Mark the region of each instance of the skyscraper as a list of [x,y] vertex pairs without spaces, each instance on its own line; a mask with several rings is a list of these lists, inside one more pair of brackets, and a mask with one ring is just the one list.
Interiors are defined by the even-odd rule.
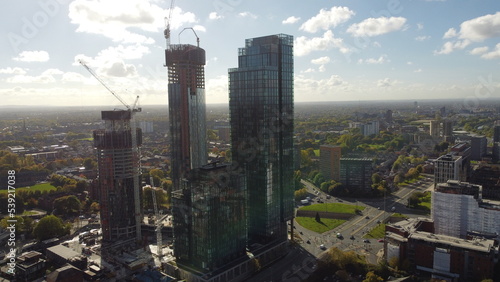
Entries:
[[207,270],[213,271],[246,255],[247,232],[246,219],[246,196],[245,175],[238,173],[228,173],[228,164],[211,163],[201,167],[191,170],[181,184],[182,189],[174,192],[172,196],[175,238],[174,251],[178,264],[184,264]]
[[[134,182],[138,180],[140,173],[140,162],[139,151],[134,152],[133,145],[140,146],[142,143],[142,137],[141,130],[132,128],[131,121],[133,112],[121,110],[119,111],[102,111],[101,115],[106,128],[93,131],[94,145],[97,151],[98,173],[98,194],[100,206],[100,211],[103,241],[108,242],[124,239],[130,239],[140,235],[140,208],[139,191],[134,191]],[[136,138],[135,143],[133,140],[134,134]],[[135,135],[131,130],[136,130]]]
[[168,99],[172,156],[171,160],[173,187],[175,191],[180,188],[180,180],[192,169],[207,164],[206,133],[205,81],[204,73],[205,57],[205,50],[199,47],[188,44],[175,44],[169,45],[165,51],[166,61],[166,65],[168,68]]
[[320,145],[320,168],[321,172],[326,180],[330,181],[331,180],[335,180],[336,182],[340,182],[340,168],[341,150],[341,146],[327,145]]
[[293,113],[293,37],[285,34],[279,34],[245,40],[245,47],[239,49],[238,67],[229,69],[229,100],[233,165],[242,167],[246,173],[248,196],[248,234],[249,244],[256,243],[266,244],[274,242],[282,242],[287,240],[287,221],[293,218],[294,201],[293,192]]

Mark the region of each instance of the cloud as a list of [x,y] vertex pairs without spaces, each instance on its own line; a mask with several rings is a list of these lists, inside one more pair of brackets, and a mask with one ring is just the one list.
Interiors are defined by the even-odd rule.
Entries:
[[385,55],[382,55],[378,58],[377,59],[373,58],[371,58],[364,60],[360,59],[359,58],[358,63],[375,64],[383,64],[391,61],[387,59],[387,55],[383,54]]
[[452,38],[457,36],[457,31],[453,28],[448,29],[443,36],[444,39],[447,39]]
[[224,17],[221,15],[217,14],[217,12],[211,12],[209,15],[209,19],[212,20],[216,20],[221,19]]
[[347,7],[342,7],[334,6],[329,10],[321,9],[318,14],[311,18],[301,25],[300,30],[307,31],[305,32],[315,33],[319,30],[327,30],[332,27],[336,27],[336,26],[349,20],[355,13]]
[[424,27],[424,25],[420,23],[418,23],[417,26],[417,30],[422,30]]
[[26,71],[23,69],[18,67],[14,67],[14,68],[9,67],[7,68],[0,69],[0,74],[9,74],[22,75],[26,74]]
[[207,95],[207,99],[214,100],[221,102],[221,101],[226,102],[228,101],[228,76],[226,75],[219,75],[219,76],[207,80],[206,91]]
[[384,87],[384,88],[393,86],[394,85],[394,81],[392,81],[392,80],[388,78],[383,78],[385,79],[378,80],[377,83],[377,87]]
[[247,18],[256,19],[257,17],[257,16],[247,11],[243,12],[242,12],[238,14],[240,17]]
[[330,57],[326,56],[321,57],[316,59],[311,60],[311,63],[316,64],[322,65],[330,62]]
[[367,36],[369,37],[376,36],[396,31],[401,30],[406,22],[406,18],[402,17],[389,17],[391,18],[383,17],[377,18],[370,18],[366,19],[359,23],[353,24],[347,29],[347,32],[352,34],[352,36],[357,37],[363,37]]
[[304,36],[299,37],[295,39],[294,48],[295,55],[299,56],[303,56],[308,54],[314,51],[322,51],[329,50],[333,48],[337,48],[341,53],[345,54],[351,52],[349,48],[345,46],[341,38],[335,38],[333,33],[330,29],[324,33],[322,37],[318,37],[308,38]]
[[484,53],[488,51],[489,49],[489,47],[485,46],[483,47],[477,47],[471,50],[469,53],[473,55],[479,55]]
[[17,61],[28,62],[45,62],[49,60],[49,56],[48,52],[44,51],[22,51],[18,56],[13,58],[13,60]]
[[495,50],[491,51],[492,52],[484,53],[482,56],[481,54],[481,58],[486,59],[500,59],[500,43],[499,43],[495,46]]
[[416,73],[418,73],[422,72],[422,69],[420,68],[413,71]]
[[436,55],[449,54],[458,49],[463,49],[469,45],[470,45],[471,41],[469,40],[457,40],[459,41],[454,41],[456,42],[449,41],[443,44],[441,50],[437,51],[435,49],[434,54]]
[[427,40],[431,38],[430,36],[419,36],[415,37],[415,40],[418,41],[423,41]]
[[[149,1],[135,0],[124,1],[112,0],[103,1],[97,0],[74,0],[69,6],[69,17],[72,23],[77,25],[76,32],[81,32],[95,34],[99,34],[111,39],[116,42],[131,43],[140,43],[151,44],[155,42],[153,38],[136,32],[138,30],[152,32],[158,32],[164,28],[165,24],[164,19],[169,13],[168,9],[163,9],[157,5],[147,2]],[[172,17],[170,24],[171,30],[177,29],[187,23],[195,23],[196,19],[194,14],[189,12],[184,12],[178,7],[174,7],[172,11]]]
[[318,95],[322,96],[330,94],[334,91],[339,90],[346,91],[350,91],[351,85],[341,77],[338,75],[331,75],[330,77],[323,79],[317,79],[307,78],[303,75],[296,75],[294,81],[294,86],[296,93],[307,93],[308,97],[306,100],[324,100],[324,97],[310,97]]
[[495,14],[490,14],[472,19],[464,22],[460,25],[460,29],[459,38],[479,42],[489,38],[500,37],[500,12],[496,12]]
[[[463,49],[473,42],[481,42],[487,39],[498,37],[500,37],[500,12],[496,12],[495,14],[489,14],[465,21],[460,24],[460,30],[458,31],[454,28],[450,28],[444,33],[443,39],[458,38],[453,41],[449,41],[444,43],[440,51],[434,51],[434,54],[449,54],[455,50],[459,49]],[[485,50],[484,47],[478,47],[469,52],[472,54],[479,54]],[[483,54],[480,58],[496,58],[496,53],[494,51],[487,54]]]
[[53,76],[59,76],[65,73],[58,69],[48,69],[41,73],[43,74],[36,76],[32,76],[23,74],[19,74],[12,77],[6,79],[6,82],[10,83],[23,84],[29,84],[33,83],[44,84],[54,83],[58,80]]
[[282,21],[282,24],[293,24],[299,21],[300,19],[300,17],[291,16],[286,19]]

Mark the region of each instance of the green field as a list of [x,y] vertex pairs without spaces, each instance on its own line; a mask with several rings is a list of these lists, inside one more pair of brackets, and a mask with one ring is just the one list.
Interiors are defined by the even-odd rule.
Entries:
[[322,218],[319,223],[314,219],[316,218],[306,217],[297,217],[296,219],[297,223],[306,228],[310,230],[318,233],[322,233],[333,229],[345,222],[347,220],[331,219]]
[[378,225],[365,235],[364,234],[363,238],[367,238],[378,239],[384,238],[385,234],[385,224],[380,224]]
[[365,209],[365,207],[363,206],[352,205],[348,204],[338,203],[323,203],[319,204],[315,204],[307,206],[302,207],[298,210],[319,211],[326,212],[343,213],[354,214],[356,213],[356,209],[361,211]]
[[[56,187],[55,187],[48,183],[41,183],[33,186],[27,187],[21,187],[16,189],[16,192],[23,191],[43,191],[49,191],[56,190]],[[6,190],[0,190],[0,194],[7,194],[8,191]]]

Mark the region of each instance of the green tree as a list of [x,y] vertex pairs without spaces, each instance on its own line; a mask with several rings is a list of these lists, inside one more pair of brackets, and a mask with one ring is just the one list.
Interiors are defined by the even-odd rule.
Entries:
[[69,234],[72,225],[65,225],[62,220],[58,217],[54,215],[49,215],[42,218],[36,225],[33,230],[33,233],[36,238],[41,241],[52,238],[57,237],[63,236]]
[[57,214],[75,214],[79,212],[81,208],[81,203],[80,201],[77,197],[73,195],[68,195],[70,196],[66,196],[60,197],[55,199],[53,204],[56,211],[54,212]]
[[381,180],[382,180],[380,175],[377,173],[373,173],[371,179],[372,179],[372,183],[375,184],[379,184]]
[[301,189],[300,189],[294,192],[294,196],[296,201],[302,200],[306,198],[308,194],[307,188],[303,188]]
[[365,279],[364,278],[363,282],[373,282],[384,281],[384,279],[376,274],[372,271],[371,271],[367,273]]

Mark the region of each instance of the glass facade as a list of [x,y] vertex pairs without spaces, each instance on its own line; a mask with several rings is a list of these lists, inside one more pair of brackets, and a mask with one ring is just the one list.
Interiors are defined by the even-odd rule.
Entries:
[[185,44],[187,45],[172,45],[165,51],[166,59],[166,65],[168,68],[168,99],[172,156],[171,161],[173,185],[175,190],[180,189],[180,184],[181,180],[191,169],[199,167],[207,163],[206,134],[206,117],[205,94],[204,68],[205,62],[205,50],[196,46]]
[[[102,111],[102,118],[105,123],[105,129],[97,130],[93,131],[94,145],[96,147],[98,167],[100,213],[103,239],[103,242],[110,243],[120,239],[128,239],[136,236],[136,224],[137,220],[136,215],[135,206],[140,200],[135,201],[134,181],[138,181],[140,173],[140,154],[139,149],[134,154],[131,127],[131,119],[133,118],[130,111]],[[136,129],[136,146],[142,145],[142,135],[140,129]]]
[[233,165],[244,168],[247,181],[248,219],[248,230],[249,244],[256,243],[267,243],[275,241],[283,241],[287,239],[287,221],[293,218],[294,199],[293,194],[293,155],[294,150],[293,141],[293,37],[289,35],[280,34],[245,40],[245,47],[239,49],[238,68],[229,69],[229,100]]
[[245,178],[244,174],[228,173],[228,164],[213,163],[191,170],[187,178],[183,180],[181,190],[173,194],[173,209],[175,238],[174,239],[174,252],[178,263],[187,264],[206,270],[213,270],[244,256],[246,251],[247,236]]

